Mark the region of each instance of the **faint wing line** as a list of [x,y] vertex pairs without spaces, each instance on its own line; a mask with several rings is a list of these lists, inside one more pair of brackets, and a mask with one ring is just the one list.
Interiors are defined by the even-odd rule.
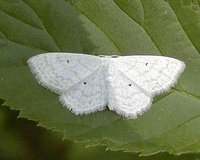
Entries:
[[152,95],[149,93],[143,88],[131,79],[124,74],[124,73],[119,70],[118,70],[121,74],[129,80],[136,86],[147,96],[148,96],[152,98]]

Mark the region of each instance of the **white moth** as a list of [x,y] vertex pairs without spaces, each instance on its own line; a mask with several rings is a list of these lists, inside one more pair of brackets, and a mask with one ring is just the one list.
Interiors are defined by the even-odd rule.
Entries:
[[45,53],[47,54],[42,54],[32,57],[28,60],[28,64],[32,72],[40,84],[59,95],[59,99],[62,104],[77,115],[88,114],[98,111],[104,110],[108,105],[108,108],[127,118],[135,118],[151,107],[152,101],[154,96],[170,89],[176,83],[178,78],[185,68],[185,64],[181,61],[172,58],[160,56],[95,56],[83,54],[67,53]]

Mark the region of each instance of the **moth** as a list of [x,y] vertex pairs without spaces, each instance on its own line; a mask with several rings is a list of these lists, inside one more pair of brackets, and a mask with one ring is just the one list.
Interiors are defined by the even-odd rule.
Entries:
[[40,84],[58,95],[61,103],[67,108],[77,115],[88,114],[95,112],[104,110],[107,107],[126,118],[136,118],[151,107],[152,101],[154,96],[168,90],[175,85],[179,77],[184,70],[186,66],[184,62],[173,58],[161,56],[144,56],[140,55],[126,56],[96,56],[84,54],[72,53],[46,53],[31,57],[28,61],[28,65],[37,80]]

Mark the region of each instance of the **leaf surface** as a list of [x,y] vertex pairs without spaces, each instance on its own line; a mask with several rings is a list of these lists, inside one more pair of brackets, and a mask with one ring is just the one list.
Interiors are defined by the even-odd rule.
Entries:
[[[102,0],[89,0],[85,1],[79,0],[59,0],[55,1],[51,0],[42,1],[38,0],[0,0],[0,97],[5,100],[4,104],[14,109],[20,110],[20,116],[28,119],[37,121],[40,126],[50,129],[62,132],[65,138],[84,142],[88,145],[106,145],[109,149],[116,150],[122,150],[130,152],[138,152],[142,155],[149,155],[161,152],[168,152],[172,154],[177,154],[200,151],[200,85],[198,85],[200,78],[200,58],[199,54],[200,46],[200,28],[200,8],[198,2],[190,0],[185,1],[179,0],[154,0],[150,1],[144,0],[116,0],[112,1]],[[60,52],[81,52],[98,55],[99,54],[117,54],[122,55],[145,54],[151,54],[168,56],[183,60],[187,65],[186,71],[181,77],[177,86],[169,92],[155,98],[154,104],[150,110],[141,116],[134,120],[127,120],[108,110],[92,114],[88,116],[76,116],[61,105],[58,100],[58,96],[42,87],[37,83],[27,66],[27,59],[32,56],[40,53],[57,51]]]

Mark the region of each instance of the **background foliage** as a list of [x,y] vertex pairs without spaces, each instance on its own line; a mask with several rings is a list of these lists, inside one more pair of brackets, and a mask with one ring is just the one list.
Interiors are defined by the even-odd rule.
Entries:
[[[200,48],[200,4],[199,0],[154,0],[150,1],[146,0],[89,0],[85,1],[81,0],[47,0],[43,1],[39,0],[0,0],[0,96],[4,101],[4,105],[16,110],[20,110],[19,117],[37,121],[38,125],[59,132],[68,139],[84,142],[84,145],[103,145],[112,150],[123,150],[127,152],[137,152],[142,155],[150,155],[161,152],[166,152],[177,155],[184,153],[200,151],[200,127],[199,123],[200,107],[200,85],[198,85],[200,78],[200,58],[199,54]],[[150,54],[170,56],[184,61],[187,65],[187,69],[181,77],[178,85],[169,92],[158,97],[156,97],[152,108],[142,116],[135,120],[127,120],[108,110],[87,116],[76,116],[63,107],[58,101],[58,96],[41,87],[35,80],[28,68],[26,62],[29,57],[40,53],[57,51],[61,52],[81,52],[98,55],[99,54],[117,54],[121,55],[140,54]],[[11,151],[9,146],[11,143],[7,141],[0,149],[5,153],[8,151],[18,155],[23,154],[23,147],[27,148],[19,138],[24,137],[19,134],[14,134],[11,128],[8,134],[3,134],[5,128],[2,131],[2,140],[12,140],[13,147],[20,149]],[[40,132],[46,136],[37,137],[40,141],[49,146],[43,146],[51,151],[50,144],[58,143],[58,152],[54,152],[57,157],[60,151],[59,147],[63,142],[58,142],[55,134],[50,139],[50,133],[41,129],[35,131],[31,130],[30,133]],[[6,119],[6,114],[2,114],[2,125],[11,119]],[[20,127],[12,121],[14,130],[21,132]],[[100,148],[97,154],[106,154],[114,156],[112,152],[103,153]],[[133,155],[115,152],[115,155],[119,154],[123,156],[128,156],[132,157]],[[75,146],[75,150],[80,150],[79,146]],[[11,137],[3,138],[5,135]],[[31,126],[35,124],[27,124]]]
[[160,159],[165,160],[196,160],[200,159],[200,154],[188,154],[179,156],[175,156],[164,153],[162,153],[152,156],[145,157],[141,157],[136,154],[124,153],[120,151],[112,152],[114,151],[105,151],[105,147],[95,147],[85,148],[85,145],[66,140],[62,141],[62,137],[59,133],[47,131],[48,130],[36,126],[37,124],[33,122],[22,119],[17,119],[18,111],[10,111],[6,106],[1,106],[0,111],[0,128],[1,126],[0,135],[0,160],[13,160],[17,159],[22,160],[47,160],[51,159],[62,160],[85,160],[92,159],[100,160],[104,159],[113,160],[156,160]]

